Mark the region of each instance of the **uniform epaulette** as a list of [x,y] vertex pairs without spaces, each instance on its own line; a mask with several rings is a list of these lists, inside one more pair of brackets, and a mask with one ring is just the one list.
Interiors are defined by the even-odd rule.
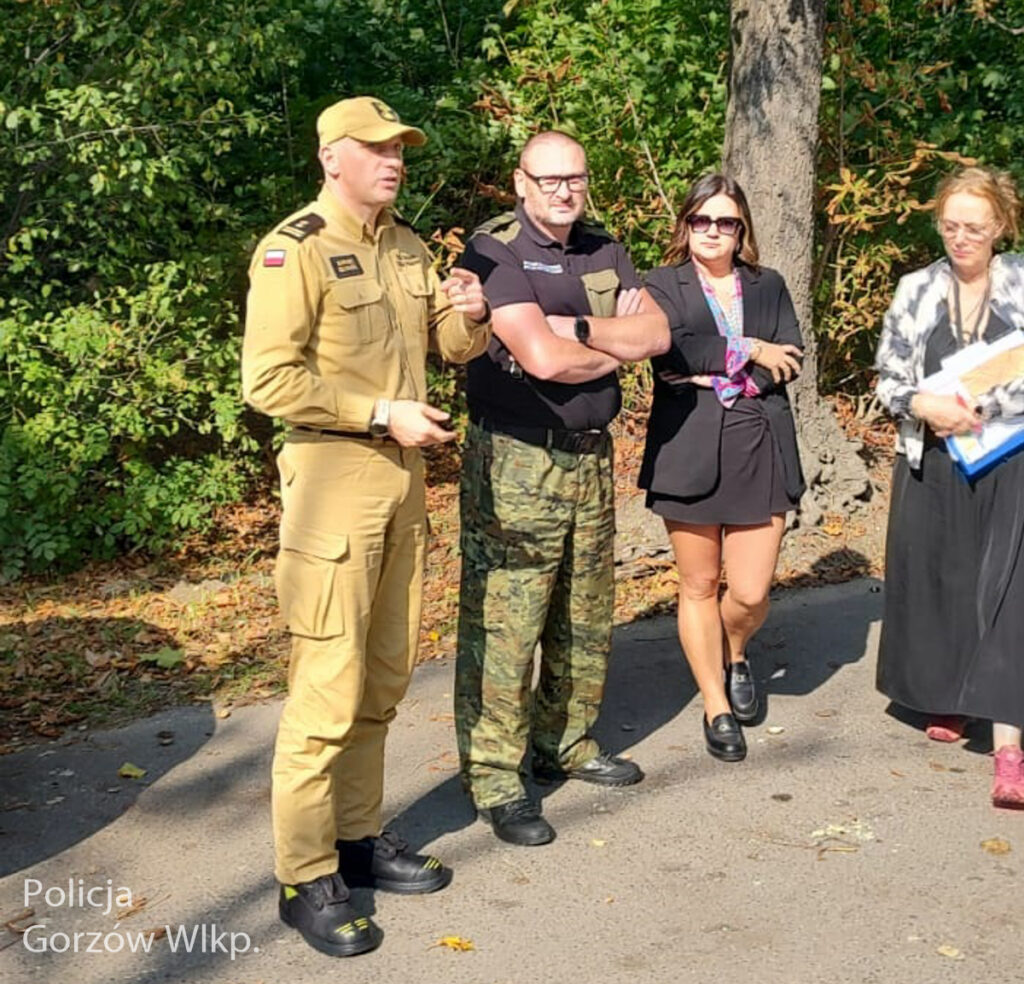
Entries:
[[326,226],[326,220],[315,212],[309,212],[291,220],[277,230],[278,234],[286,236],[300,242]]
[[521,225],[514,212],[505,212],[483,223],[474,230],[472,236],[483,234],[489,235],[500,242],[507,243],[516,237],[521,229]]
[[392,211],[393,218],[396,224],[399,225],[414,229],[413,224],[396,211]]

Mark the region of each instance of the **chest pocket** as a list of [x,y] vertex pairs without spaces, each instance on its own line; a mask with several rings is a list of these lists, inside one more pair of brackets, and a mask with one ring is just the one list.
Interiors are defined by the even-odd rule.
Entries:
[[426,279],[425,272],[421,263],[401,263],[397,265],[397,272],[399,281],[404,290],[418,299],[425,299],[431,292]]
[[425,347],[428,327],[428,303],[432,292],[422,263],[417,258],[416,262],[396,262],[395,267],[398,282],[401,288],[399,300],[402,306],[402,324],[404,333],[411,344]]
[[620,285],[619,277],[614,269],[606,269],[582,274],[580,278],[584,288],[590,309],[590,313],[598,317],[613,317],[615,313],[615,307],[617,290]]
[[378,340],[386,334],[389,322],[383,299],[383,289],[377,281],[367,278],[346,278],[331,284],[329,302],[340,317],[340,340],[344,343],[364,344]]

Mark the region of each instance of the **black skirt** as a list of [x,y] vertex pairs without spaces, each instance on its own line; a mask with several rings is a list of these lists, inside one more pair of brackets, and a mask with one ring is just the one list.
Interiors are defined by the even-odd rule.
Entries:
[[[897,703],[928,714],[960,714],[1018,726],[1024,723],[1024,455],[1021,450],[977,479],[968,481],[945,449],[944,442],[927,433],[921,471],[912,471],[903,455],[898,455],[894,466],[886,550],[885,602],[877,671],[877,689]],[[926,370],[954,346],[945,318],[930,339]],[[989,330],[1002,327],[992,318]]]
[[784,468],[778,443],[774,437],[761,400],[740,397],[732,408],[724,408],[720,445],[718,482],[707,494],[693,497],[677,497],[649,490],[646,499],[647,507],[669,521],[698,525],[759,525],[769,522],[773,514],[782,514],[799,504],[788,496],[784,482]]

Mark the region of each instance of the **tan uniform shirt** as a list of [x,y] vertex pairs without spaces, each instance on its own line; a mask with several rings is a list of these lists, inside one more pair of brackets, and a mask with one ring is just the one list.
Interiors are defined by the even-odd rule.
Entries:
[[268,415],[285,418],[290,424],[362,432],[368,428],[376,398],[426,400],[425,360],[428,349],[453,362],[465,362],[485,351],[490,335],[489,325],[478,325],[451,308],[426,249],[413,230],[385,210],[373,230],[361,223],[325,186],[315,202],[296,213],[260,243],[252,259],[242,363],[243,394],[247,402]]

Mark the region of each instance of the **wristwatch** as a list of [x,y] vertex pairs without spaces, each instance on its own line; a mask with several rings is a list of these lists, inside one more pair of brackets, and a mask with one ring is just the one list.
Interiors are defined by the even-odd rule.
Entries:
[[382,398],[375,401],[369,427],[370,434],[375,437],[385,437],[389,434],[390,401]]
[[574,330],[576,339],[583,345],[589,345],[591,333],[591,326],[585,317],[577,315],[574,322]]

